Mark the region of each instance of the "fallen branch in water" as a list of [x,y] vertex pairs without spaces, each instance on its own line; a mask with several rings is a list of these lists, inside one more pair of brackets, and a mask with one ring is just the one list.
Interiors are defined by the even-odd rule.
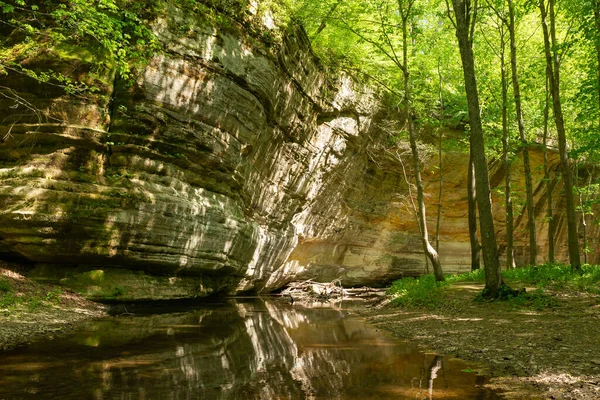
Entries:
[[302,300],[315,300],[320,301],[339,300],[353,298],[368,298],[385,296],[385,289],[376,289],[367,287],[346,289],[342,287],[340,278],[327,283],[315,282],[311,280],[290,283],[286,289],[281,292],[282,297],[289,297],[291,302]]

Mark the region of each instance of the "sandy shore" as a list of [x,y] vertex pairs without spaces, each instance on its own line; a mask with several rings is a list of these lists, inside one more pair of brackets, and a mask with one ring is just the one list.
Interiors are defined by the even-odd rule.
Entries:
[[83,322],[107,315],[105,306],[87,300],[73,292],[57,286],[41,284],[31,281],[16,271],[20,270],[18,266],[4,262],[0,262],[0,352],[38,340],[49,339],[57,335],[65,334],[80,326]]
[[410,340],[420,345],[423,349],[453,356],[474,363],[472,368],[493,376],[492,385],[502,390],[508,399],[600,399],[600,296],[584,293],[552,292],[555,306],[538,311],[517,307],[505,302],[477,303],[472,300],[484,286],[477,284],[453,284],[445,295],[443,305],[437,310],[406,309],[387,305],[380,305],[365,309],[361,312],[369,322],[391,332],[396,336]]

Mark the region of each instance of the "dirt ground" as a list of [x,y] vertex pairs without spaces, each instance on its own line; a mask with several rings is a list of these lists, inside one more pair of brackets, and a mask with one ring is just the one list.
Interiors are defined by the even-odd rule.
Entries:
[[503,302],[479,303],[472,300],[484,288],[481,284],[453,284],[445,295],[443,305],[437,311],[411,310],[384,304],[368,308],[363,312],[369,322],[390,331],[395,335],[418,343],[426,350],[442,353],[475,363],[472,368],[492,376],[491,385],[502,390],[508,399],[600,399],[600,296],[583,293],[551,292],[555,305],[541,311],[528,310]]
[[38,340],[51,338],[58,335],[66,334],[79,326],[82,322],[107,315],[104,306],[87,300],[69,290],[52,285],[39,284],[29,280],[19,273],[20,265],[0,261],[0,352]]

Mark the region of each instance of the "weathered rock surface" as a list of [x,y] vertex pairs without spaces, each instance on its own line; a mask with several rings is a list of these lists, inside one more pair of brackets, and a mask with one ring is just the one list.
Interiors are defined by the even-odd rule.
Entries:
[[[196,297],[216,293],[273,290],[294,279],[341,280],[346,285],[382,284],[402,276],[423,273],[424,261],[401,164],[376,153],[383,135],[376,127],[380,105],[371,89],[346,76],[328,77],[317,61],[301,28],[289,28],[277,49],[250,35],[236,21],[220,26],[193,12],[169,5],[164,15],[152,23],[165,50],[151,60],[132,87],[114,77],[114,68],[98,69],[79,52],[50,54],[28,60],[29,69],[43,69],[51,61],[57,71],[79,71],[79,79],[89,79],[91,69],[99,77],[101,92],[92,98],[67,97],[61,90],[13,73],[0,79],[1,136],[10,131],[9,139],[0,145],[0,253],[40,264],[31,275],[68,284],[93,298],[118,297],[125,299]],[[466,154],[448,152],[445,157],[440,254],[446,272],[468,271],[469,249],[466,216]],[[425,173],[429,218],[433,225],[437,195],[437,174],[427,169]],[[543,230],[543,188],[536,191],[539,228]],[[558,214],[558,243],[565,243],[566,226]],[[503,170],[492,165],[493,182],[501,186]],[[519,256],[524,260],[526,236],[518,234]],[[498,228],[502,237],[503,209],[496,200]],[[140,288],[151,281],[160,289],[152,293]],[[597,225],[591,233],[597,246]],[[533,154],[535,166],[542,152]],[[541,186],[539,171],[533,181]],[[540,231],[540,248],[546,246]],[[519,219],[518,230],[526,224]]]

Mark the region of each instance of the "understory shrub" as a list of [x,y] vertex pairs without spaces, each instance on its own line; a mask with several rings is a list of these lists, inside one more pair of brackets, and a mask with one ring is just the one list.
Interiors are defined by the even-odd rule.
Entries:
[[539,287],[566,288],[597,293],[600,293],[600,265],[583,265],[580,270],[574,270],[569,265],[553,264],[548,263],[537,266],[522,268],[518,268],[503,272],[503,277],[508,281],[535,285]]
[[457,282],[485,282],[485,272],[483,268],[473,271],[461,274],[451,275],[446,275],[446,281],[450,283]]
[[[525,284],[540,287],[568,288],[587,292],[600,293],[600,265],[583,265],[580,271],[572,269],[569,265],[555,264],[548,263],[535,266],[530,266],[503,271],[501,276],[510,284]],[[458,282],[485,282],[485,272],[483,268],[475,271],[462,274],[446,276],[446,280],[451,283]]]
[[396,305],[424,307],[431,308],[438,306],[441,302],[441,297],[444,289],[448,284],[445,282],[436,282],[434,275],[425,275],[417,278],[405,278],[394,281],[387,293],[395,298],[391,302]]
[[5,293],[11,291],[11,286],[10,282],[6,279],[4,278],[0,278],[0,292]]

